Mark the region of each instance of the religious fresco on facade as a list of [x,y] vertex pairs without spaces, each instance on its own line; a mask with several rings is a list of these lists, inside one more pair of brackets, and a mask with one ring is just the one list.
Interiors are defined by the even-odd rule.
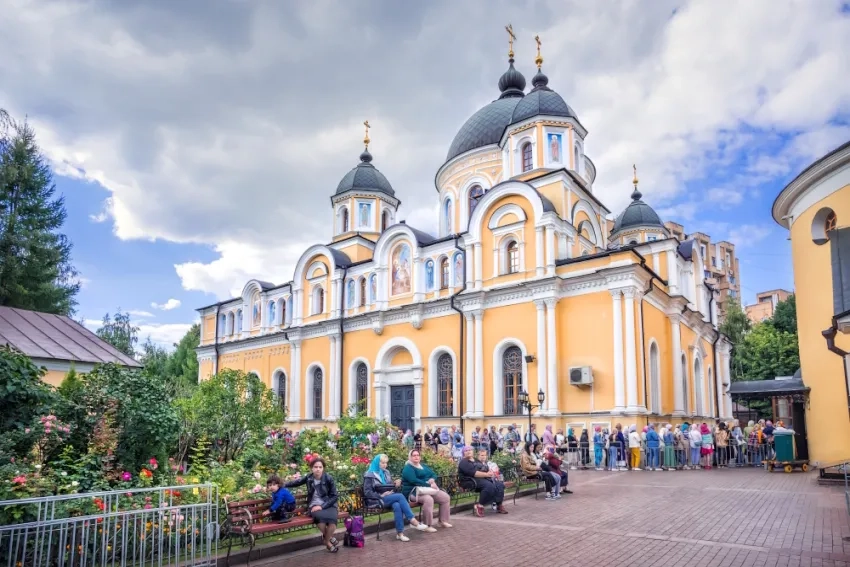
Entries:
[[558,133],[548,133],[547,138],[550,157],[551,161],[556,162],[562,162],[562,135]]
[[391,281],[392,296],[411,292],[411,256],[410,247],[406,244],[401,244],[394,249],[392,253],[391,264],[392,268]]
[[259,295],[257,294],[254,299],[252,303],[252,327],[257,327],[260,325],[261,317],[261,308],[260,304]]
[[444,213],[444,222],[446,233],[452,233],[452,215],[453,209],[451,200],[446,200],[445,204]]
[[371,203],[358,203],[358,209],[359,227],[371,227]]
[[370,298],[373,305],[377,300],[377,274],[372,274],[370,278],[370,284],[369,282],[370,292]]
[[355,285],[354,280],[349,279],[346,286],[346,305],[348,309],[353,308],[355,304]]
[[435,268],[434,260],[428,260],[425,265],[426,279],[426,290],[431,291],[434,289],[435,281],[435,276],[434,272]]
[[460,252],[457,252],[454,257],[454,272],[455,286],[462,286],[464,279],[464,271],[463,258]]

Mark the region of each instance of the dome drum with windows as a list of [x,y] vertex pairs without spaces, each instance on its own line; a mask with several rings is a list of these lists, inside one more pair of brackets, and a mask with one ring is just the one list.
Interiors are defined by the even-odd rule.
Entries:
[[[536,66],[529,90],[512,42],[520,35],[509,26],[509,57],[492,100],[461,125],[435,178],[435,235],[401,220],[401,192],[375,166],[381,155],[380,124],[366,122],[359,162],[329,189],[332,221],[327,240],[308,247],[300,256],[289,280],[278,284],[255,280],[247,282],[240,296],[201,309],[200,380],[223,368],[247,368],[276,392],[293,428],[331,426],[347,411],[362,411],[408,430],[459,424],[469,427],[523,422],[523,392],[537,393],[542,401],[535,411],[538,426],[609,427],[624,414],[672,421],[730,414],[731,407],[721,385],[728,380],[728,344],[718,334],[711,301],[698,246],[685,255],[634,184],[631,203],[615,218],[593,189],[597,170],[584,151],[588,133],[574,111],[550,85],[569,78],[549,77],[543,72],[542,42],[537,37],[528,60]],[[562,379],[577,370],[591,382],[574,385]]]

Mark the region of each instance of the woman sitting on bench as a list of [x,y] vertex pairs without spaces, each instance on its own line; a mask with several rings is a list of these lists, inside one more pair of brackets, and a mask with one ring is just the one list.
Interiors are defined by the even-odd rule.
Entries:
[[458,466],[458,484],[466,490],[473,490],[479,493],[479,501],[474,506],[475,515],[483,518],[485,506],[492,504],[496,505],[496,511],[501,514],[508,514],[503,505],[505,487],[503,483],[495,479],[495,474],[491,472],[487,464],[475,460],[472,447],[467,446],[462,449],[462,456]]
[[393,481],[387,467],[389,457],[385,454],[380,454],[375,456],[364,476],[363,492],[367,507],[389,509],[393,510],[396,532],[396,539],[403,542],[409,541],[408,537],[404,535],[404,522],[405,518],[409,520],[411,526],[420,531],[433,532],[437,530],[417,521],[405,496],[395,491],[401,484],[401,480]]
[[309,512],[323,537],[324,544],[329,552],[334,553],[338,551],[338,541],[334,536],[336,530],[338,517],[338,493],[333,478],[325,472],[325,461],[318,456],[311,463],[312,474],[303,476],[286,484],[286,489],[307,484],[307,499]]

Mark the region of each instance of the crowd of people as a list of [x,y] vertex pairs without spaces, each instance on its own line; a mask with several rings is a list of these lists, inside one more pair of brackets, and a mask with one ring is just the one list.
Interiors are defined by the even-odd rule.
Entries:
[[[538,480],[545,484],[547,501],[554,501],[571,492],[568,486],[568,470],[577,468],[616,471],[709,469],[713,467],[758,466],[773,454],[773,435],[785,429],[781,421],[775,425],[769,420],[751,421],[743,428],[737,420],[728,421],[717,420],[713,423],[648,424],[639,431],[635,423],[625,428],[618,422],[611,431],[597,426],[592,433],[583,428],[578,437],[572,428],[554,430],[548,425],[539,436],[535,424],[521,437],[516,423],[499,429],[474,427],[469,446],[457,426],[404,432],[391,427],[383,434],[404,444],[410,450],[400,478],[393,479],[389,471],[389,458],[384,454],[375,454],[363,479],[363,494],[367,509],[381,509],[393,512],[397,540],[406,542],[405,521],[414,529],[427,533],[450,528],[450,495],[439,486],[436,473],[421,461],[422,451],[429,450],[453,456],[458,461],[457,478],[460,488],[478,494],[473,512],[481,518],[488,506],[497,514],[509,514],[504,505],[505,491],[504,476],[490,457],[501,450],[518,456],[518,471],[522,480]],[[325,470],[325,461],[319,457],[310,462],[312,473],[285,483],[276,475],[269,476],[267,484],[273,498],[267,515],[274,521],[287,522],[295,508],[295,499],[287,489],[307,485],[308,510],[323,536],[323,542],[330,553],[338,551],[339,543],[334,536],[338,517],[338,493],[334,480]],[[291,439],[298,434],[285,430],[270,433],[266,443],[272,445],[278,438]],[[374,448],[381,439],[377,432],[366,439]],[[413,512],[411,505],[421,505],[421,522]],[[436,523],[434,517],[435,506],[439,509]]]

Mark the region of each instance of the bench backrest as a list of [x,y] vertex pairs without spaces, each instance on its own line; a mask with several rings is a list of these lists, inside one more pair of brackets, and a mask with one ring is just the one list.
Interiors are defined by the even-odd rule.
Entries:
[[[230,518],[231,522],[244,521],[251,523],[256,523],[262,519],[262,513],[269,509],[272,501],[271,498],[262,498],[258,499],[227,502],[227,511]],[[307,503],[307,497],[306,493],[294,493],[296,501],[294,515],[302,515],[306,513]]]

